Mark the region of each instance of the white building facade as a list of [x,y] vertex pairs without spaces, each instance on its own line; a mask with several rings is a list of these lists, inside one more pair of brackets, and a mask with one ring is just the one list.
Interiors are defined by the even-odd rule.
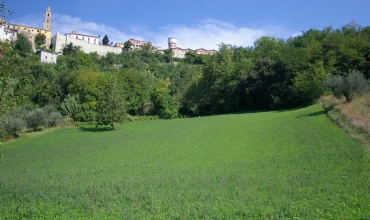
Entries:
[[45,51],[38,51],[37,54],[39,55],[40,59],[41,62],[44,63],[56,63],[57,61],[57,56],[59,56],[55,53],[53,53]]
[[67,35],[67,39],[68,38],[84,41],[88,43],[95,44],[99,44],[100,42],[100,36],[91,36],[87,35],[79,34],[75,31],[72,31],[72,33],[65,34],[66,37]]
[[52,44],[54,48],[55,53],[61,54],[64,47],[69,44],[71,43],[75,46],[80,46],[84,53],[92,53],[96,52],[99,56],[104,56],[109,53],[113,53],[117,54],[121,53],[122,49],[121,47],[114,47],[106,45],[101,45],[100,42],[100,37],[98,36],[92,36],[80,34],[73,32],[69,34],[62,35],[58,33],[53,37],[52,38]]
[[14,41],[17,39],[17,30],[8,28],[7,27],[6,25],[0,25],[0,40],[3,41],[13,42]]

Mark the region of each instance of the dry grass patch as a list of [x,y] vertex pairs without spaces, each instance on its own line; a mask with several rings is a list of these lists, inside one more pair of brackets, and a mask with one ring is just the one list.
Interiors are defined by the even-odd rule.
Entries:
[[360,142],[370,150],[370,90],[368,92],[354,98],[351,102],[346,102],[345,98],[338,99],[333,96],[329,96],[323,97],[320,101],[323,105],[326,110],[328,117],[339,126],[344,130],[354,139]]
[[355,98],[354,98],[352,102],[346,102],[344,98],[340,99],[338,99],[333,96],[325,97],[327,99],[332,103],[334,104],[335,108],[339,109],[344,116],[354,125],[363,129],[368,133],[370,133],[370,90],[366,93],[362,94],[362,95]]

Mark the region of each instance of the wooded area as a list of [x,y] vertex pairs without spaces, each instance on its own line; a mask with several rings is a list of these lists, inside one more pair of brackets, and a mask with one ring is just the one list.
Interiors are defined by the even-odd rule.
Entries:
[[240,47],[224,44],[220,45],[218,53],[211,55],[186,54],[186,59],[173,59],[169,50],[163,53],[153,52],[151,45],[145,45],[139,50],[123,50],[121,54],[109,54],[100,58],[96,53],[86,54],[74,45],[66,45],[56,64],[42,64],[21,36],[14,43],[0,42],[0,137],[6,137],[10,130],[24,127],[23,123],[19,122],[17,128],[10,126],[14,121],[25,121],[29,112],[36,110],[51,113],[58,119],[63,115],[73,122],[87,122],[106,125],[121,121],[130,116],[157,116],[168,119],[186,116],[194,116],[255,110],[284,109],[312,104],[325,92],[324,81],[330,76],[345,76],[355,71],[363,75],[362,82],[370,78],[370,27],[361,27],[353,22],[339,29],[327,28],[320,30],[311,29],[298,36],[285,40],[267,36],[258,39],[252,47]]

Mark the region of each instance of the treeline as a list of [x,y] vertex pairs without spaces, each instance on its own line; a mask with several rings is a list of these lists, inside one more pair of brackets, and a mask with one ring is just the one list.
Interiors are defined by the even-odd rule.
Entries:
[[370,27],[361,27],[352,23],[338,29],[326,28],[322,30],[311,30],[304,32],[299,36],[284,40],[271,37],[263,37],[257,40],[253,47],[239,47],[223,44],[215,55],[199,55],[189,52],[184,60],[172,58],[171,51],[167,50],[163,53],[153,52],[151,45],[145,45],[139,50],[123,50],[121,54],[110,54],[100,57],[96,53],[86,54],[80,48],[70,44],[63,49],[63,55],[59,56],[56,64],[42,64],[21,35],[14,44],[0,42],[0,123],[4,129],[9,122],[15,110],[27,106],[34,109],[52,106],[71,122],[87,122],[114,126],[114,122],[128,120],[133,116],[157,116],[168,119],[183,116],[193,116],[251,110],[289,108],[311,104],[324,93],[323,81],[330,75],[346,75],[354,71],[363,73],[368,80],[370,76]]
[[304,32],[299,36],[284,41],[273,37],[262,37],[255,42],[253,47],[246,48],[221,45],[219,53],[209,57],[202,65],[202,78],[188,89],[185,106],[194,114],[221,113],[256,109],[274,109],[287,108],[311,104],[324,93],[323,81],[330,75],[346,75],[353,71],[362,72],[368,79],[370,75],[370,27],[362,28],[352,23],[337,30],[327,28],[323,30],[311,30]]

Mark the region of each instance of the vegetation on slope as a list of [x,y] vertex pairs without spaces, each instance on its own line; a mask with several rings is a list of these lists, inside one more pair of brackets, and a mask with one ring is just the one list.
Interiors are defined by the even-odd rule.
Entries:
[[370,149],[370,91],[355,98],[352,102],[348,102],[343,99],[339,99],[329,96],[323,97],[323,104],[329,118],[338,125],[344,130],[353,138],[361,142],[362,144]]
[[[175,61],[168,50],[163,53],[154,52],[150,44],[144,46],[139,50],[128,51],[124,50],[119,54],[110,53],[105,56],[99,56],[95,53],[85,54],[79,47],[69,44],[61,51],[63,55],[59,56],[57,64],[41,64],[36,56],[32,54],[26,44],[27,39],[20,37],[12,44],[0,41],[0,92],[0,124],[8,124],[11,119],[9,115],[15,109],[30,105],[35,109],[50,105],[61,111],[74,108],[70,111],[61,112],[75,122],[86,122],[98,124],[106,124],[122,120],[129,115],[140,116],[157,116],[168,119],[184,116],[193,116],[256,110],[283,109],[309,105],[315,102],[324,92],[323,81],[330,75],[341,76],[357,71],[364,75],[363,81],[368,81],[370,68],[370,27],[360,27],[353,22],[338,29],[326,28],[322,30],[311,29],[296,37],[285,40],[264,36],[257,40],[252,47],[238,47],[221,43],[218,53],[208,56],[188,53],[185,59]],[[7,138],[8,134],[0,128],[0,137]],[[107,112],[101,106],[111,106]],[[119,100],[120,105],[114,105],[115,101]]]
[[22,138],[15,142],[0,146],[3,156],[0,160],[0,216],[7,218],[127,218],[186,219],[209,218],[254,219],[283,218],[318,219],[365,219],[369,216],[370,168],[370,154],[360,144],[350,139],[346,134],[327,119],[321,106],[316,105],[296,110],[212,116],[186,119],[145,121],[119,125],[115,132],[106,132],[102,129],[93,127],[67,128],[32,137]]

